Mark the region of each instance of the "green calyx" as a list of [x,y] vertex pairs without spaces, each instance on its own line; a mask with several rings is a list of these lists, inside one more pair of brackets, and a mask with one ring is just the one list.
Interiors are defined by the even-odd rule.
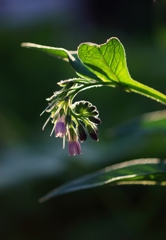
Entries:
[[99,113],[96,107],[97,106],[92,105],[90,102],[86,101],[77,101],[79,102],[75,102],[73,105],[73,110],[77,115],[77,116],[81,117],[85,117],[88,118],[92,116],[94,117],[98,117]]

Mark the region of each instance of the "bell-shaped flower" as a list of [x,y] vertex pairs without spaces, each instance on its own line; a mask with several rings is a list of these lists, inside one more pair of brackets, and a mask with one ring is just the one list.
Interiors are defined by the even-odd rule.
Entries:
[[68,144],[68,151],[70,156],[80,155],[81,153],[81,148],[80,144],[78,140],[74,140],[76,141],[69,141]]
[[72,128],[70,128],[68,134],[68,151],[70,156],[80,155],[81,153],[81,147],[74,129]]
[[59,116],[56,122],[55,129],[55,136],[58,137],[62,138],[63,137],[66,135],[66,128],[65,117],[63,114],[62,117]]

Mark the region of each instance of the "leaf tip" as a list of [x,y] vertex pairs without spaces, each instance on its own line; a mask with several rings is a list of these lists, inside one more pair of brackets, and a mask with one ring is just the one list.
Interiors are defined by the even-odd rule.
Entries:
[[31,44],[27,42],[23,42],[22,44],[21,42],[21,47],[27,47]]

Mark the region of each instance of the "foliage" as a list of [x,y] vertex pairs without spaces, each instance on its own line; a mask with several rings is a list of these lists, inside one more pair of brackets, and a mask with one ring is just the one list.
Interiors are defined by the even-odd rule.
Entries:
[[[59,82],[61,90],[54,93],[51,97],[47,99],[49,102],[48,107],[44,110],[42,114],[46,111],[50,113],[50,115],[43,127],[43,130],[50,119],[54,125],[51,134],[55,131],[55,136],[63,138],[63,147],[65,142],[65,137],[67,137],[69,154],[72,156],[81,154],[81,149],[80,142],[85,141],[88,133],[92,139],[98,141],[98,126],[101,122],[97,108],[89,102],[86,101],[72,102],[77,94],[82,91],[94,87],[111,87],[118,88],[129,93],[134,92],[145,96],[164,104],[166,104],[166,95],[154,89],[132,79],[130,75],[127,67],[125,51],[123,46],[119,39],[114,37],[109,39],[106,43],[99,45],[91,43],[84,43],[80,44],[77,51],[71,51],[61,48],[56,48],[29,43],[22,43],[22,47],[35,48],[57,57],[69,62],[79,77]],[[41,201],[47,200],[51,197],[77,190],[99,186],[110,183],[118,184],[122,182],[126,184],[132,184],[136,183],[143,184],[155,183],[165,184],[165,162],[157,159],[140,159],[138,160],[130,161],[101,170],[101,171],[86,177],[67,184],[43,197]]]

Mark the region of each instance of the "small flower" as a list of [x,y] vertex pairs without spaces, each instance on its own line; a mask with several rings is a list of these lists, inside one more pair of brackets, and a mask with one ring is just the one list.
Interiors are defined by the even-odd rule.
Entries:
[[55,136],[58,137],[62,138],[63,137],[66,135],[66,129],[65,116],[64,115],[61,117],[59,116],[56,122],[55,129]]
[[82,142],[86,140],[87,139],[87,135],[83,126],[81,125],[83,124],[79,124],[77,130],[78,136],[80,141]]
[[81,148],[80,144],[78,140],[74,140],[76,141],[69,141],[68,144],[68,151],[70,156],[80,155],[81,153]]
[[70,156],[80,155],[81,153],[81,147],[79,142],[78,139],[77,135],[74,129],[75,128],[70,127],[72,128],[69,128],[68,135],[68,151]]

